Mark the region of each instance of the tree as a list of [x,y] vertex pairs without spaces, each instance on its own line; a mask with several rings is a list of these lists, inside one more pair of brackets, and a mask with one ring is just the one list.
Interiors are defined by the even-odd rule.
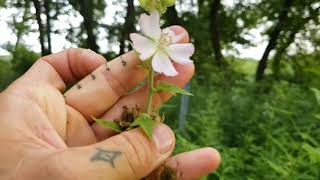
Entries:
[[79,11],[79,12],[83,18],[83,24],[82,24],[87,35],[85,47],[89,48],[94,51],[97,52],[99,51],[99,47],[97,44],[97,37],[95,31],[96,30],[98,25],[97,21],[100,17],[104,15],[105,3],[103,0],[92,1],[86,0],[69,0],[69,2],[75,9]]
[[[50,33],[48,29],[44,23],[41,17],[41,16],[43,13],[43,6],[41,2],[42,1],[34,0],[30,0],[33,2],[36,12],[36,18],[38,26],[39,32],[39,37],[41,48],[42,56],[44,56],[50,54],[51,54],[51,42],[49,42],[49,40],[51,41],[50,37]],[[49,22],[50,25],[50,18],[47,17],[47,23]],[[49,34],[49,38],[48,36]]]
[[44,0],[44,7],[46,18],[46,32],[48,53],[51,54],[52,49],[51,40],[51,21],[50,10],[51,0]]
[[[272,66],[274,75],[278,78],[279,77],[280,65],[281,60],[283,56],[288,48],[295,40],[296,35],[300,32],[306,28],[306,24],[308,24],[311,20],[315,21],[315,23],[319,22],[319,16],[318,12],[320,11],[320,5],[316,8],[312,8],[312,1],[304,1],[302,2],[298,2],[300,3],[295,6],[299,6],[297,9],[298,13],[294,13],[297,15],[290,17],[290,26],[286,26],[288,27],[287,33],[284,36],[279,43],[279,46],[273,59]],[[305,17],[304,17],[300,15],[305,13],[309,15]]]
[[168,27],[166,26],[178,25],[182,25],[181,19],[179,18],[178,13],[175,6],[170,7],[168,8],[166,13],[165,14],[165,18],[166,22],[165,26]]
[[221,7],[221,0],[213,0],[211,7],[210,15],[211,15],[210,29],[211,31],[211,41],[212,45],[215,55],[215,61],[219,66],[223,65],[224,58],[223,57],[221,50],[220,40],[219,25],[219,11]]
[[96,42],[97,37],[95,35],[93,31],[94,31],[95,27],[93,13],[94,9],[93,8],[93,1],[81,0],[79,0],[77,1],[79,5],[80,11],[79,11],[83,18],[84,19],[83,24],[87,33],[87,46],[92,50],[97,52],[99,48]]
[[264,75],[265,70],[267,66],[267,62],[269,57],[270,52],[276,47],[277,43],[279,37],[281,32],[285,26],[288,19],[288,14],[293,3],[293,0],[285,0],[278,18],[278,21],[269,36],[269,42],[261,59],[258,65],[258,67],[256,73],[256,80],[258,81],[262,79]]
[[127,46],[125,43],[128,38],[129,40],[129,34],[135,31],[135,13],[134,0],[127,0],[127,11],[125,19],[125,22],[123,26],[122,27],[120,41],[120,51],[119,53],[120,55],[124,53]]
[[[30,28],[27,23],[28,23],[31,18],[32,20],[32,16],[30,10],[30,4],[28,1],[24,1],[20,4],[16,3],[10,4],[18,8],[21,8],[23,13],[21,14],[23,15],[19,15],[19,13],[13,16],[12,23],[11,25],[13,29],[13,31],[16,35],[17,38],[12,51],[13,56],[13,60],[15,60],[15,56],[17,55],[17,50],[21,42],[23,35],[28,33],[30,30]],[[20,21],[18,20],[21,19]]]

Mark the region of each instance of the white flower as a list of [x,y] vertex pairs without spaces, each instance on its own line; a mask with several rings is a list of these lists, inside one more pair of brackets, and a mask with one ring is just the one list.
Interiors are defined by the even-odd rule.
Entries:
[[141,15],[139,21],[139,25],[141,29],[142,35],[135,33],[130,34],[130,38],[133,44],[133,48],[139,53],[139,58],[143,61],[147,60],[152,58],[152,67],[154,71],[165,74],[167,76],[175,76],[178,74],[173,65],[171,60],[177,63],[182,64],[192,63],[193,61],[189,59],[194,53],[195,49],[193,44],[189,43],[183,44],[177,44],[187,34],[183,33],[177,35],[171,30],[169,28],[161,29],[160,26],[160,16],[157,11],[153,11],[150,15],[144,14]]

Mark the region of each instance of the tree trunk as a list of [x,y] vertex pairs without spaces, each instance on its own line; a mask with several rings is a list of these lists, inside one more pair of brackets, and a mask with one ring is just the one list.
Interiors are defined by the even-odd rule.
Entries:
[[301,21],[297,20],[296,21],[297,24],[293,27],[287,40],[285,44],[280,47],[277,51],[274,57],[272,67],[273,65],[273,72],[275,77],[278,78],[280,69],[280,64],[282,57],[282,56],[290,45],[294,42],[296,34],[311,20],[315,18],[317,18],[320,7],[313,9],[310,7],[309,6],[310,16],[306,18],[303,18]]
[[[24,28],[18,27],[15,25],[15,29],[18,31],[16,33],[17,39],[15,43],[13,54],[13,61],[17,60],[16,59],[16,57],[19,45],[20,45],[21,40],[24,33]],[[30,6],[29,8],[29,3],[27,2],[25,2],[24,7],[24,12],[22,18],[23,19],[19,22],[16,22],[16,18],[14,17],[13,16],[14,20],[14,24],[17,24],[23,23],[27,21],[28,17],[29,10]]]
[[278,49],[274,57],[272,65],[273,71],[274,74],[277,79],[279,74],[280,68],[280,63],[282,56],[286,50],[291,44],[292,43],[294,42],[296,34],[298,32],[298,28],[297,31],[296,31],[292,31],[289,36],[289,38],[288,38],[286,43]]
[[196,1],[198,2],[198,10],[199,8],[198,13],[199,18],[203,18],[202,17],[204,13],[203,14],[204,6],[204,0],[200,0]]
[[269,43],[259,63],[256,73],[256,80],[258,81],[263,79],[264,73],[267,66],[267,63],[270,52],[276,47],[277,43],[277,41],[281,32],[283,29],[284,25],[285,25],[288,18],[288,13],[293,3],[293,0],[285,0],[282,10],[280,13],[277,24],[271,33],[269,37],[270,37]]
[[42,56],[44,56],[48,55],[48,51],[45,45],[45,31],[44,33],[45,29],[41,18],[42,10],[42,9],[40,1],[36,0],[32,0],[33,3],[36,10],[36,19],[38,24],[39,30],[39,35],[40,33],[39,37],[41,48]]
[[93,6],[93,2],[89,0],[79,0],[77,1],[79,5],[80,11],[79,11],[84,20],[83,24],[87,33],[87,40],[86,40],[88,48],[89,48],[94,51],[97,52],[99,51],[99,48],[96,42],[97,37],[96,36],[94,33],[95,24],[94,19],[94,15],[93,10],[94,12]]
[[168,8],[166,13],[165,14],[166,24],[166,28],[167,26],[178,25],[182,25],[182,23],[179,17],[176,9],[175,6],[170,7]]
[[47,45],[48,45],[47,50],[50,55],[52,53],[51,36],[51,23],[50,8],[50,4],[51,4],[50,0],[44,0],[44,5],[46,17],[46,29]]
[[210,14],[211,20],[210,24],[211,36],[211,41],[215,56],[215,60],[214,63],[219,65],[220,66],[224,65],[223,64],[224,59],[221,50],[220,40],[219,25],[219,12],[221,5],[221,0],[213,0]]
[[134,0],[127,0],[127,13],[125,18],[125,22],[121,33],[120,46],[120,51],[119,53],[120,55],[124,53],[126,48],[126,46],[125,41],[129,39],[129,34],[135,31],[135,13]]

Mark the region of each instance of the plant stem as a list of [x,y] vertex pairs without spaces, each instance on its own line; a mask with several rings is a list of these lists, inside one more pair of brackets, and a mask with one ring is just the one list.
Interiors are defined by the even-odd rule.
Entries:
[[150,67],[149,71],[148,80],[148,84],[149,92],[147,102],[147,109],[146,111],[148,115],[151,115],[152,111],[152,104],[154,92],[154,86],[153,88],[154,82],[154,72],[152,68]]

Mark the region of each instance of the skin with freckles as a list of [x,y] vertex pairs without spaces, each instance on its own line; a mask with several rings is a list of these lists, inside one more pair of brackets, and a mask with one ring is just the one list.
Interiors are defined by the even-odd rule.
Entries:
[[[116,134],[108,129],[104,129],[93,122],[91,116],[108,119],[115,119],[120,117],[124,105],[130,107],[137,106],[144,108],[148,89],[144,87],[130,94],[126,93],[145,79],[146,73],[138,66],[139,60],[134,52],[129,52],[115,59],[108,62],[100,55],[86,49],[68,49],[59,53],[40,58],[24,75],[13,83],[4,91],[0,95],[0,163],[0,179],[29,180],[41,180],[72,179],[83,180],[90,179],[94,180],[103,179],[117,180],[124,179],[140,179],[147,176],[164,162],[171,167],[178,169],[182,180],[197,179],[209,173],[217,168],[220,161],[219,153],[211,148],[204,148],[170,157],[175,145],[175,139],[172,130],[165,125],[159,124],[153,131],[154,136],[151,140],[139,129],[134,129],[120,134]],[[186,65],[174,65],[180,75],[173,77],[167,77],[161,74],[155,77],[155,81],[167,81],[182,87],[191,79],[194,71],[193,63]],[[172,97],[167,92],[154,95],[154,109]],[[175,26],[171,29],[178,33],[186,31],[180,27]],[[76,84],[67,91],[65,89],[67,85],[72,83]],[[187,36],[181,41],[188,42]]]

